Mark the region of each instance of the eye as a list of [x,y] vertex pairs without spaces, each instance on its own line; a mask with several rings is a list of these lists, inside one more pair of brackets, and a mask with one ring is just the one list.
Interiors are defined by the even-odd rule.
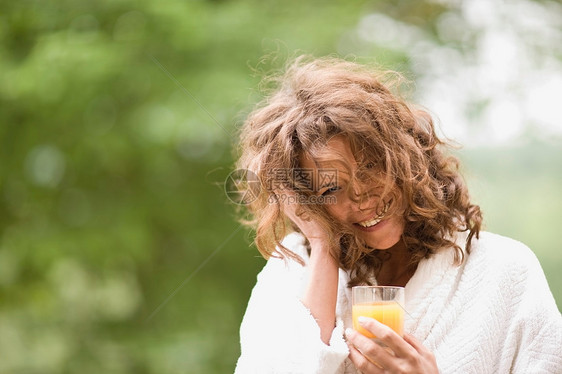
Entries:
[[322,196],[325,196],[335,192],[339,190],[340,188],[339,186],[335,185],[333,186],[331,186],[322,193]]

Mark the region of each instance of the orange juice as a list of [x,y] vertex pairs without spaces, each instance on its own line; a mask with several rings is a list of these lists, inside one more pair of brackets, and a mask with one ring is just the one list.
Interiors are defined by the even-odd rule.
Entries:
[[401,336],[403,336],[404,315],[404,311],[402,307],[399,303],[392,301],[381,301],[383,302],[362,303],[356,304],[352,306],[352,312],[353,328],[368,338],[377,338],[372,333],[365,329],[358,323],[357,319],[359,316],[363,316],[375,319],[389,327]]

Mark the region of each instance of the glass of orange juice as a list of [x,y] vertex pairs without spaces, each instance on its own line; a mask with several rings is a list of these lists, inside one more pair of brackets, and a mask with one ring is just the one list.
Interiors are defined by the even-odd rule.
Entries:
[[404,311],[405,299],[403,287],[385,286],[357,286],[352,288],[352,314],[353,328],[368,338],[376,339],[376,336],[369,331],[360,326],[357,320],[359,316],[369,317],[375,319],[388,326],[402,337],[404,333]]

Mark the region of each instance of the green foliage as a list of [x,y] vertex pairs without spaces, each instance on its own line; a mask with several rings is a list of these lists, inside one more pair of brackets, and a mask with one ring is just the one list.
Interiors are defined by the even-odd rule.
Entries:
[[[146,2],[125,0],[88,2],[3,2],[0,17],[0,296],[0,373],[231,373],[239,352],[238,329],[256,274],[264,263],[251,243],[251,235],[240,227],[220,185],[230,170],[236,126],[259,96],[255,89],[260,78],[253,71],[279,67],[284,57],[262,64],[262,55],[278,50],[277,56],[291,55],[295,51],[324,55],[338,52],[346,34],[366,12],[377,10],[432,31],[433,22],[446,8],[422,2],[363,2],[181,1]],[[479,190],[492,227],[535,245],[559,301],[562,279],[553,272],[562,260],[553,243],[560,204],[560,151],[536,155],[536,145],[527,150],[541,162],[557,162],[544,173],[517,150],[508,164],[495,164],[474,157],[471,171],[485,179],[485,188]],[[370,47],[361,52],[363,59],[375,57],[380,64],[408,71],[408,58],[401,52]],[[525,191],[510,190],[514,199],[530,190],[534,192],[511,212],[496,200],[516,180]],[[516,218],[521,209],[542,217],[526,225]],[[489,156],[500,163],[499,153]]]
[[504,149],[482,148],[475,150],[463,150],[459,155],[465,164],[465,174],[474,199],[481,207],[484,213],[485,230],[490,231],[516,239],[528,245],[535,253],[540,261],[559,309],[562,309],[562,278],[560,272],[562,265],[562,257],[557,243],[558,225],[562,218],[562,199],[560,195],[562,188],[562,181],[560,173],[562,169],[562,149],[558,140],[550,142],[533,140],[529,140]]

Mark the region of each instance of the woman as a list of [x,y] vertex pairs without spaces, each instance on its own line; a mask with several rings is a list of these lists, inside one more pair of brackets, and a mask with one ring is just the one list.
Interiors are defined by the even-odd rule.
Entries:
[[[280,77],[273,79],[276,88],[249,116],[241,131],[241,156],[236,167],[252,171],[259,179],[250,192],[256,198],[248,206],[252,218],[247,222],[255,227],[257,248],[269,260],[257,279],[241,328],[241,353],[235,373],[500,373],[561,372],[562,319],[536,257],[526,246],[513,240],[481,231],[482,217],[479,207],[471,202],[455,159],[444,154],[429,114],[411,106],[389,91],[387,77],[357,64],[336,59],[297,58]],[[375,320],[367,319],[361,323],[386,345],[386,349],[352,330],[350,288],[359,284],[405,286],[407,319],[403,338]]]

